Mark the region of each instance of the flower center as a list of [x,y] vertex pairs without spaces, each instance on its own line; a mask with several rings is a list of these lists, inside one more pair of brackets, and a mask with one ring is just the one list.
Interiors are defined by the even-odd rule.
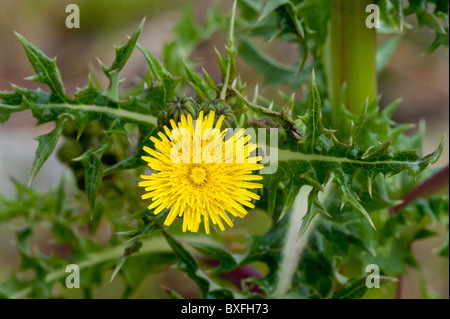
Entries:
[[204,183],[206,180],[207,175],[205,169],[204,169],[200,167],[195,167],[191,169],[189,177],[192,182],[196,185],[200,185]]

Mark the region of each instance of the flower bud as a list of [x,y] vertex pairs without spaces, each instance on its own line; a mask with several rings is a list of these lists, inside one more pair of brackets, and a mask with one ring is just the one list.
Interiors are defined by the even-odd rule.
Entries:
[[220,99],[215,99],[213,100],[203,102],[200,106],[200,110],[204,111],[204,116],[207,116],[211,111],[215,111],[215,118],[214,125],[216,124],[219,118],[224,114],[225,118],[220,129],[229,128],[237,128],[237,123],[236,119],[232,110],[226,102]]
[[173,100],[168,103],[166,109],[160,112],[157,119],[157,124],[160,131],[162,131],[164,126],[166,126],[170,129],[171,127],[170,122],[171,118],[175,123],[179,123],[181,121],[181,117],[183,114],[186,118],[190,114],[194,120],[198,115],[198,108],[197,104],[193,99],[189,97],[185,97],[181,98],[176,96]]

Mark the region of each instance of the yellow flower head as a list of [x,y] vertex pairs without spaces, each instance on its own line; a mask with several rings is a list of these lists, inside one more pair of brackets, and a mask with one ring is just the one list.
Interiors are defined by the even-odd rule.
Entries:
[[249,143],[250,136],[244,134],[246,130],[240,129],[232,136],[225,140],[226,131],[220,131],[224,116],[220,117],[214,127],[215,112],[211,112],[205,118],[202,111],[195,123],[191,115],[181,117],[181,121],[177,124],[171,119],[172,132],[166,125],[163,132],[158,133],[159,139],[151,137],[155,149],[144,146],[144,150],[150,155],[141,157],[155,173],[140,176],[146,181],[139,182],[139,186],[144,187],[146,192],[141,199],[151,198],[153,202],[148,208],[154,210],[155,215],[166,209],[170,209],[164,224],[170,226],[177,216],[183,218],[183,231],[197,232],[203,218],[206,234],[210,233],[209,219],[223,231],[224,227],[223,220],[232,228],[233,224],[227,213],[242,218],[248,213],[243,206],[254,208],[253,199],[257,200],[261,197],[247,189],[263,188],[261,184],[249,182],[262,179],[261,175],[252,175],[252,171],[260,169],[264,165],[256,163],[262,159],[258,157],[251,157],[250,153],[257,148],[256,144]]

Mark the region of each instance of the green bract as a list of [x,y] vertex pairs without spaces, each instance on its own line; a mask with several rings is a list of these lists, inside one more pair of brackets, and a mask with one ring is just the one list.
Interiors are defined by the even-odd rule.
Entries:
[[193,119],[196,119],[198,115],[198,108],[197,104],[194,99],[187,97],[179,98],[181,97],[177,97],[168,103],[166,109],[160,112],[157,119],[157,124],[160,131],[163,131],[163,127],[167,126],[170,130],[172,127],[169,120],[173,120],[176,124],[180,122],[182,116],[188,117],[188,115],[191,115]]
[[199,105],[200,110],[204,112],[204,116],[208,115],[211,111],[215,111],[215,119],[214,126],[217,121],[222,115],[225,116],[221,129],[228,128],[237,128],[237,122],[233,112],[229,105],[224,101],[220,99],[216,99],[212,100],[205,101]]

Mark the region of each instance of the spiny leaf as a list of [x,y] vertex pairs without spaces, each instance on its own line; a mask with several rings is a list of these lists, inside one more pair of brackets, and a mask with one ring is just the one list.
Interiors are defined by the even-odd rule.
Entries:
[[127,247],[125,248],[124,253],[120,258],[111,276],[110,282],[112,282],[130,255],[134,253],[139,251],[139,250],[142,246],[142,242],[138,240],[136,241],[135,241]]
[[322,203],[320,201],[318,197],[318,190],[313,188],[310,192],[309,196],[308,197],[308,206],[307,211],[304,217],[303,218],[301,226],[299,232],[299,236],[302,236],[311,223],[313,219],[317,214],[321,213],[329,217],[330,217],[326,209]]
[[[155,230],[160,229],[159,217],[151,218],[151,219],[147,217],[148,213],[148,209],[142,209],[130,215],[129,214],[128,219],[142,219],[144,222],[143,226],[139,229],[134,231],[128,232],[123,232],[119,235],[126,235],[131,237],[125,243],[130,243],[124,250],[123,254],[118,261],[111,276],[110,282],[112,282],[116,276],[130,257],[132,255],[139,252],[143,245],[142,240],[149,237],[153,235]],[[138,277],[145,273],[140,271],[141,275],[135,275],[129,274],[128,276]],[[171,256],[173,260],[174,256]]]
[[290,2],[289,0],[266,0],[264,4],[264,6],[260,15],[259,20],[261,20],[265,18],[276,9],[281,6],[287,4],[291,3]]
[[350,143],[351,145],[355,139],[356,141],[365,124],[367,115],[368,103],[368,97],[365,102],[362,110],[360,115],[359,116],[357,121],[353,127],[352,126],[352,131],[350,137]]
[[201,42],[209,38],[215,31],[226,31],[227,25],[227,18],[220,10],[218,6],[214,3],[209,7],[205,23],[200,27],[196,22],[191,2],[187,2],[182,15],[178,23],[173,29],[174,39],[165,45],[163,51],[163,60],[168,70],[173,74],[180,76],[183,72],[183,63],[191,66],[195,64],[189,57],[189,53],[192,52],[193,48]]
[[82,162],[85,168],[85,186],[88,197],[89,202],[92,212],[95,208],[95,204],[99,188],[103,178],[103,167],[102,163],[100,159],[104,149],[107,147],[107,143],[104,143],[97,148],[90,150],[83,154],[79,157],[73,160]]
[[64,94],[64,87],[61,78],[60,73],[56,65],[56,58],[51,59],[33,45],[27,41],[24,37],[17,33],[16,34],[24,48],[28,58],[33,67],[36,72],[33,76],[29,77],[28,79],[46,84],[50,89],[52,93],[52,101],[57,102],[65,102],[70,101],[70,98]]
[[293,3],[288,0],[267,0],[265,3],[258,21],[262,20],[269,16],[272,12],[276,13],[278,21],[278,32],[275,37],[280,37],[284,35],[294,35],[296,41],[302,49],[302,56],[299,68],[296,69],[300,72],[303,68],[307,59],[309,51],[306,41],[304,28],[301,20]]
[[173,96],[173,92],[179,80],[170,74],[153,56],[150,52],[139,44],[137,44],[138,49],[142,52],[148,63],[151,71],[156,81],[153,85],[153,89],[148,90],[147,99],[151,100],[153,105],[159,110],[165,108],[166,104],[171,100]]
[[[121,81],[120,78],[120,73],[130,57],[134,49],[145,22],[145,17],[133,35],[129,39],[125,44],[119,47],[115,47],[116,51],[116,57],[111,65],[108,69],[99,59],[100,66],[105,74],[109,79],[109,88],[104,94],[111,99],[115,100],[119,100],[119,86]],[[89,83],[91,80],[89,77]]]
[[[149,275],[154,273],[158,273],[163,271],[167,269],[175,263],[176,259],[174,254],[170,252],[160,252],[156,251],[150,253],[131,255],[121,269],[121,273],[125,283],[131,287],[134,290],[142,284],[144,279]],[[125,299],[127,296],[124,296]]]
[[139,126],[139,135],[138,142],[136,148],[136,152],[125,159],[114,165],[104,170],[104,175],[108,175],[121,170],[131,169],[142,165],[142,161],[141,157],[145,154],[145,152],[142,147],[146,144],[150,137],[154,135],[159,131],[157,127],[145,127]]
[[[373,263],[379,265],[380,269],[384,274],[391,275],[397,275],[404,272],[409,267],[418,267],[412,248],[414,242],[436,234],[427,229],[428,225],[438,222],[446,224],[448,221],[449,196],[446,194],[442,196],[434,196],[427,198],[421,198],[409,205],[399,212],[391,216],[383,223],[378,227],[378,232],[374,233],[373,244],[375,254],[367,255],[363,256],[364,263],[369,264]],[[367,231],[354,223],[351,229],[359,234],[359,236],[367,236]],[[396,176],[397,183],[401,183],[399,180],[401,176]]]
[[[242,266],[257,261],[265,263],[269,269],[268,274],[260,278],[253,278],[251,281],[263,289],[268,297],[273,297],[279,282],[286,279],[286,264],[291,264],[294,270],[289,289],[285,293],[287,297],[298,289],[301,285],[305,285],[314,290],[318,297],[325,297],[332,287],[332,259],[336,256],[345,255],[355,248],[362,249],[363,253],[370,251],[362,239],[351,231],[328,219],[318,219],[317,224],[308,238],[303,237],[297,238],[298,222],[298,211],[288,211],[286,216],[276,223],[262,236],[252,236],[250,240],[249,249],[238,266]],[[301,253],[296,265],[294,255]],[[288,249],[289,245],[293,245],[292,251]],[[293,233],[294,240],[289,237]],[[335,246],[329,248],[330,244]],[[282,262],[286,259],[286,263]]]
[[400,43],[401,39],[402,39],[401,36],[393,36],[385,41],[377,47],[376,56],[376,71],[378,75],[381,74],[388,64],[388,62]]
[[201,36],[201,32],[195,20],[195,16],[192,4],[193,3],[187,2],[186,7],[185,5],[179,24],[175,28],[174,33],[180,34],[180,40],[186,43],[191,43],[197,40]]
[[297,72],[297,67],[281,63],[269,56],[260,49],[250,40],[243,35],[239,35],[239,54],[250,66],[260,72],[264,77],[266,85],[285,84],[290,84],[293,89],[297,89],[303,83],[307,81],[311,73],[312,67],[310,66],[305,66],[304,70]]
[[142,31],[143,26],[145,22],[145,18],[144,18],[133,35],[129,39],[124,45],[115,48],[116,52],[116,57],[112,64],[109,68],[101,64],[102,69],[106,76],[107,76],[111,79],[112,73],[118,74],[122,70],[132,53],[136,45],[138,39]]
[[209,75],[205,69],[203,69],[203,75],[208,86],[212,89],[217,93],[221,92],[217,85],[212,79],[210,75]]
[[221,288],[210,279],[206,275],[204,272],[199,269],[197,262],[190,252],[185,249],[177,239],[165,231],[162,231],[167,241],[172,248],[177,258],[178,262],[178,268],[187,274],[190,278],[196,282],[202,294],[203,298],[233,298],[233,294],[230,290],[225,288]]
[[278,271],[283,257],[283,248],[285,244],[289,226],[297,221],[291,220],[288,218],[284,218],[275,224],[264,234],[260,236],[251,236],[248,251],[240,264],[240,266],[248,264],[257,261],[265,263],[270,270],[266,276],[259,278],[254,278],[252,282],[257,284],[264,290],[266,295],[271,296],[275,289],[276,284],[282,274]]
[[17,275],[13,273],[8,279],[0,285],[0,299],[15,299],[23,297],[22,292],[29,290],[29,284],[23,280],[20,280],[17,276]]
[[[107,70],[111,76],[115,89],[110,88],[106,91],[94,87],[90,77],[88,83],[83,89],[79,89],[74,98],[61,99],[54,96],[57,92],[61,93],[58,88],[62,85],[56,65],[41,52],[20,36],[33,65],[37,70],[39,77],[43,82],[53,86],[52,93],[46,93],[39,89],[35,90],[14,86],[14,92],[1,92],[0,116],[2,120],[7,118],[11,113],[20,111],[27,108],[31,109],[39,124],[56,121],[60,118],[68,116],[74,120],[77,126],[79,138],[88,123],[98,121],[104,125],[106,134],[126,134],[124,127],[127,123],[139,124],[139,129],[141,133],[140,140],[146,139],[155,132],[157,114],[173,97],[175,88],[179,80],[175,78],[145,49],[138,45],[148,62],[153,76],[152,85],[147,88],[143,88],[125,100],[120,100],[118,90],[119,71],[123,66],[135,45],[142,26],[141,25],[133,36],[117,53],[116,59],[112,67]],[[62,123],[53,134],[44,139],[35,162],[32,174],[32,179],[44,161],[52,152],[60,135]],[[141,149],[127,159],[111,168],[109,172],[141,165],[138,159]],[[99,169],[100,165],[95,156],[88,157],[93,161],[90,166]],[[46,152],[42,153],[44,145]]]
[[[359,278],[355,278],[351,280],[343,287],[333,293],[330,299],[358,299],[362,298],[368,289],[366,283],[367,277],[365,276]],[[380,284],[391,282],[395,282],[398,280],[395,278],[383,276],[380,276],[379,279]]]
[[207,82],[202,77],[192,70],[190,68],[186,63],[185,65],[185,70],[188,77],[197,93],[197,96],[202,100],[211,100],[215,98],[215,96]]
[[444,257],[449,258],[449,226],[447,223],[447,228],[446,237],[444,242],[441,246],[436,249],[436,251],[440,257],[441,256]]
[[424,53],[425,54],[430,54],[432,53],[440,47],[440,46],[449,47],[449,32],[448,27],[446,33],[447,34],[437,34],[433,42],[430,46]]
[[19,93],[15,92],[8,92],[0,91],[0,123],[6,122],[8,119],[11,113],[18,112],[22,110],[26,107],[22,100],[22,96]]
[[299,3],[296,13],[298,17],[302,17],[302,21],[305,26],[305,37],[307,41],[308,48],[315,56],[320,57],[322,54],[325,43],[328,37],[328,23],[330,19],[330,2],[326,0],[304,0]]
[[[242,99],[246,106],[264,116],[268,116],[279,122],[289,135],[295,133],[299,138],[290,138],[285,145],[279,145],[278,154],[278,170],[263,180],[265,186],[268,205],[268,213],[273,215],[277,196],[277,189],[288,181],[290,187],[285,188],[288,192],[293,191],[292,185],[297,184],[294,191],[298,191],[302,185],[311,185],[318,191],[322,190],[324,185],[331,181],[337,190],[341,201],[341,208],[348,204],[365,217],[374,228],[374,225],[367,211],[362,205],[359,197],[355,192],[352,185],[355,173],[359,171],[363,171],[369,184],[380,173],[387,178],[405,170],[414,177],[430,164],[436,162],[442,151],[443,143],[432,153],[422,158],[418,157],[415,151],[394,152],[389,149],[390,141],[375,147],[370,147],[365,150],[361,150],[354,140],[358,138],[365,129],[364,124],[366,117],[367,105],[358,120],[351,134],[351,143],[347,144],[338,140],[333,131],[325,128],[322,122],[322,114],[320,97],[313,72],[307,104],[307,112],[300,117],[303,126],[302,130],[292,124],[293,120],[284,112],[279,113],[250,103],[239,94],[236,95]],[[288,201],[289,206],[293,201]]]
[[[380,17],[382,24],[382,32],[387,33],[397,32],[397,30],[403,31],[404,26],[405,27],[410,29],[414,27],[404,22],[404,17],[415,14],[417,18],[417,28],[428,27],[433,30],[436,35],[435,39],[429,48],[425,52],[425,54],[429,54],[435,50],[440,46],[448,47],[449,43],[448,17],[449,13],[449,6],[447,1],[433,0],[410,0],[406,1],[398,0],[380,0],[378,4],[380,9]],[[434,10],[429,10],[434,6]],[[408,5],[403,5],[404,3]]]
[[232,255],[225,249],[207,244],[201,243],[192,243],[191,241],[190,245],[203,255],[208,258],[220,261],[220,266],[214,270],[219,273],[227,271],[234,269],[238,265],[236,261]]
[[305,33],[303,23],[300,18],[297,14],[295,9],[291,2],[278,8],[276,11],[281,21],[280,23],[282,27],[279,36],[286,34],[293,34],[295,37],[297,43],[300,47],[302,51],[301,54],[301,60],[299,65],[298,72],[302,70],[305,64],[309,54],[309,49],[305,37]]
[[64,117],[57,120],[56,127],[51,133],[37,137],[36,139],[39,143],[36,153],[31,172],[29,182],[28,184],[30,185],[32,181],[44,163],[53,152],[59,139],[61,135],[63,126],[67,118]]

